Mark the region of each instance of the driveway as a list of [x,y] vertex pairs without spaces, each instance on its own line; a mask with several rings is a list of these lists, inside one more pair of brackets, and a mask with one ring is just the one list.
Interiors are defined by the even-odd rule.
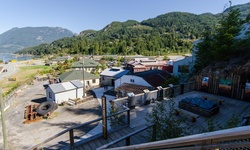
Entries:
[[[101,107],[97,99],[93,99],[89,101],[79,105],[75,106],[60,106],[54,112],[51,119],[43,120],[35,122],[28,124],[24,124],[24,115],[25,107],[31,104],[40,103],[45,100],[45,90],[42,84],[47,84],[47,81],[35,81],[34,85],[30,85],[21,91],[19,91],[16,100],[12,106],[7,110],[5,114],[8,139],[9,149],[27,149],[62,131],[67,128],[101,117]],[[47,144],[52,145],[57,145],[57,147],[50,147],[53,149],[57,149],[66,144],[58,141],[69,141],[68,133],[55,140],[51,141],[52,142]],[[95,127],[96,124],[94,124],[79,130],[75,132],[76,136],[82,136],[88,131]],[[0,149],[3,149],[2,134],[0,131]],[[2,131],[2,128],[0,130]]]

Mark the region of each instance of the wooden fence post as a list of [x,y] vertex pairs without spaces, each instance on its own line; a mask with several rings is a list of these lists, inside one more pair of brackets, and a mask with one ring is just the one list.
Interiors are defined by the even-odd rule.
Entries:
[[156,125],[153,125],[152,140],[152,141],[156,141]]
[[129,146],[130,144],[130,137],[127,137],[126,140],[126,146]]
[[2,96],[2,90],[0,87],[0,101],[1,115],[2,128],[3,136],[4,149],[7,150],[8,149],[7,136],[6,130],[5,119],[5,112],[4,111],[5,107],[4,102]]
[[74,146],[74,135],[73,130],[72,128],[69,132],[70,142],[70,150],[73,150]]
[[102,126],[103,138],[107,139],[107,117],[106,102],[106,98],[103,94],[102,99]]
[[130,124],[130,110],[127,110],[127,123],[129,127]]

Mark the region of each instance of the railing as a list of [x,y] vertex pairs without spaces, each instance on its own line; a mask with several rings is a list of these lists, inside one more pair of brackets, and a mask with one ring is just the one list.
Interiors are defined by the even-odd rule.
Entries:
[[[78,125],[65,130],[53,136],[39,144],[29,149],[34,149],[40,147],[41,147],[47,143],[59,137],[68,132],[69,132],[69,144],[71,149],[73,148],[75,144],[74,138],[74,130],[78,129],[91,124],[98,121],[102,120],[102,118],[98,118],[94,120],[87,122],[83,124]],[[195,82],[191,82],[189,83],[182,85],[184,86],[178,85],[177,85],[171,88],[163,88],[161,92],[162,92],[162,98],[175,96],[183,93],[186,92],[194,90],[194,86]],[[113,115],[108,115],[107,118],[110,121],[114,121],[114,118],[117,119],[113,116],[118,116],[118,117],[125,112],[127,112],[127,123],[129,126],[130,122],[130,109],[126,107],[126,105],[128,101],[128,97],[123,97],[125,98],[116,99],[112,102],[115,102],[115,107],[118,108],[119,106],[118,112],[111,114]],[[143,93],[135,95],[136,103],[137,107],[139,105],[145,104],[143,103],[148,99],[156,99],[160,97],[160,95],[161,95],[159,90],[155,90],[147,93]],[[115,129],[115,127],[112,127],[112,129]],[[137,133],[132,133],[135,134]]]
[[[125,135],[125,136],[113,141],[98,148],[95,150],[101,150],[109,147],[110,146],[115,144],[124,140],[126,140],[126,146],[129,146],[130,144],[130,137],[139,133],[152,127],[153,127],[153,132],[154,132],[156,132],[155,126],[153,125],[149,125],[151,126],[147,126],[137,130],[129,134]],[[153,135],[154,136],[155,134],[153,133]],[[155,137],[151,137],[154,138],[155,138]]]
[[[127,146],[114,148],[110,148],[110,150],[135,150],[135,149],[139,150],[160,149],[182,150],[209,149],[238,149],[236,148],[243,149],[248,149],[250,146],[250,126],[242,126],[244,127],[239,127],[223,130],[211,132],[204,133],[193,135],[177,138],[152,142],[142,144]],[[118,140],[109,143],[100,148],[100,149],[104,149],[118,142]],[[132,136],[132,134],[131,134],[118,139],[120,140],[128,138],[128,136]]]
[[15,89],[4,97],[3,99],[4,103],[4,110],[7,110],[16,100],[16,96],[18,91],[22,89],[26,86],[27,86],[27,84],[23,84],[25,85],[19,86],[19,87]]
[[[68,132],[69,134],[69,141],[70,149],[73,149],[75,145],[75,143],[74,138],[75,140],[74,134],[74,130],[84,127],[91,124],[102,120],[102,117],[101,117],[99,118],[98,118],[94,120],[81,124],[71,127],[53,136],[38,144],[28,149],[32,150],[35,149],[36,149],[41,147],[47,143],[63,135]],[[130,123],[130,109],[126,107],[124,107],[125,109],[121,111],[117,112],[107,116],[107,119],[111,118],[118,115],[122,114],[126,112],[127,114],[127,125],[131,124]]]
[[[154,100],[166,98],[170,98],[181,94],[195,90],[195,82],[189,82],[179,85],[175,85],[172,87],[168,87],[156,90],[150,91],[145,93],[135,94],[134,97],[136,101],[135,105],[138,106],[144,105],[147,99],[148,100]],[[127,103],[129,98],[127,97],[124,97],[116,99],[114,101],[118,102],[124,105]]]

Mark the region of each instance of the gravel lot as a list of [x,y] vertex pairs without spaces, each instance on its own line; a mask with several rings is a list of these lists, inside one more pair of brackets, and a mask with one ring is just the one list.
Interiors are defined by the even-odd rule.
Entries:
[[[45,100],[45,90],[42,84],[47,84],[47,81],[40,82],[36,81],[34,85],[30,85],[18,93],[15,103],[7,110],[5,114],[8,139],[9,149],[14,149],[18,150],[27,149],[39,143],[65,129],[72,126],[92,120],[101,117],[101,108],[97,98],[76,106],[59,106],[57,110],[52,114],[53,118],[45,120],[42,120],[38,122],[34,122],[29,124],[24,124],[24,115],[25,107],[31,104],[40,103]],[[56,141],[52,141],[49,145],[58,144],[59,141],[68,141],[68,133]],[[83,129],[81,133],[77,131],[76,133],[80,136],[95,126],[96,125],[92,125]],[[2,128],[0,124],[1,133],[0,131],[0,149],[3,149]],[[66,144],[64,143],[59,143],[60,147]],[[58,147],[51,147],[51,149],[58,149]]]

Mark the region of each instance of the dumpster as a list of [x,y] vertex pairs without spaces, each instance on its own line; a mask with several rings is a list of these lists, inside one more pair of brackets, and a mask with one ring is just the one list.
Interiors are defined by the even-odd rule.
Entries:
[[128,102],[128,106],[130,109],[134,109],[136,104],[136,98],[134,93],[132,92],[128,93],[127,92]]

